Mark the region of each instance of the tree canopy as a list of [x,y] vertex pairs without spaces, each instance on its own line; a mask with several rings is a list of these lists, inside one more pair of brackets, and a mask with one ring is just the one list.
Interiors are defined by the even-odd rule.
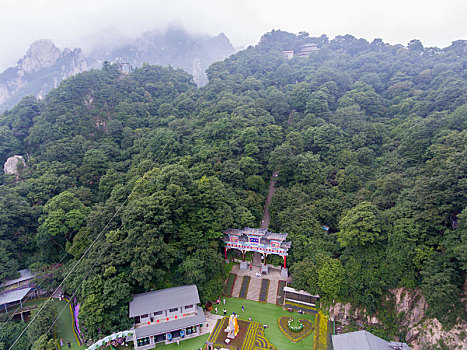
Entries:
[[[144,65],[127,74],[111,64],[67,79],[40,101],[28,98],[0,116],[0,163],[16,153],[24,155],[28,164],[17,177],[4,175],[0,179],[0,278],[5,278],[20,268],[49,265],[63,260],[65,273],[92,247],[64,284],[67,292],[75,293],[82,306],[82,318],[91,339],[127,326],[126,310],[131,294],[189,283],[197,283],[202,301],[218,298],[226,272],[219,238],[227,227],[259,226],[271,171],[280,170],[271,208],[271,231],[288,232],[292,245],[289,258],[295,287],[319,294],[328,301],[348,301],[374,311],[385,293],[393,287],[422,287],[432,315],[447,324],[464,315],[459,295],[466,271],[467,115],[467,44],[460,41],[445,49],[428,48],[415,39],[406,46],[385,44],[380,38],[370,43],[347,34],[333,39],[274,31],[265,34],[259,43],[212,65],[207,71],[210,83],[198,89],[189,75],[180,70]],[[319,49],[306,57],[283,58],[282,50],[298,51],[307,43],[316,43]],[[36,349],[47,349],[47,339],[30,335]],[[16,326],[9,326],[8,334],[17,334]],[[10,343],[0,334],[0,342]]]

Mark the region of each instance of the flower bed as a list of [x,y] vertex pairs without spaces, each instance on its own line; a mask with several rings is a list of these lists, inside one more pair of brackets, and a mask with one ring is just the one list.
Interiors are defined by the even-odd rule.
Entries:
[[270,283],[269,279],[262,279],[261,284],[261,286],[259,296],[259,301],[262,302],[267,302],[267,298],[269,289],[269,285]]
[[[291,341],[295,343],[304,339],[309,336],[313,332],[314,328],[312,323],[308,320],[302,319],[295,321],[290,317],[284,317],[279,318],[278,323],[279,328],[286,337]],[[301,330],[298,325],[294,326],[294,322],[301,323]]]
[[327,338],[328,328],[328,319],[326,315],[321,311],[319,311],[318,316],[316,321],[317,323],[317,331],[316,333],[317,337],[315,337],[314,342],[315,346],[313,347],[318,350],[327,350],[328,345],[327,342],[328,336]]
[[240,288],[239,298],[241,298],[245,299],[247,295],[248,291],[248,289],[251,278],[250,276],[244,276],[242,281],[241,290]]
[[226,343],[227,334],[225,330],[228,324],[229,319],[226,317],[217,321],[216,325],[208,338],[208,342],[212,344],[214,348],[221,348],[233,350],[241,349],[242,350],[277,350],[264,335],[263,326],[257,322],[251,322],[243,320],[238,320],[239,332],[236,337],[227,344]]
[[227,281],[226,285],[224,289],[224,296],[230,297],[232,294],[233,287],[237,276],[236,274],[230,273],[228,278]]

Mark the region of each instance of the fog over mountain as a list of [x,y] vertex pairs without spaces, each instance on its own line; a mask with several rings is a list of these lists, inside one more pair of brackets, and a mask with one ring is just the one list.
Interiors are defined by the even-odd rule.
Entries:
[[222,60],[235,51],[228,38],[222,33],[214,37],[204,34],[190,34],[180,26],[172,25],[164,31],[147,31],[135,40],[125,39],[117,34],[109,32],[103,32],[100,38],[98,34],[94,38],[93,49],[86,55],[80,48],[60,50],[51,40],[37,40],[30,47],[23,58],[18,61],[16,66],[8,68],[0,74],[0,111],[11,108],[25,96],[33,95],[37,98],[42,98],[52,89],[57,87],[62,80],[89,69],[101,67],[105,61],[113,62],[117,61],[127,63],[133,67],[139,67],[144,63],[155,64],[180,68],[193,75],[194,82],[199,86],[208,83],[205,71],[213,62]]
[[172,25],[163,31],[156,30],[144,32],[137,40],[123,42],[118,46],[118,42],[114,42],[114,47],[97,46],[89,55],[99,61],[105,60],[110,61],[120,60],[129,63],[133,66],[140,66],[144,63],[163,65],[164,66],[170,65],[176,68],[181,68],[193,75],[194,82],[199,86],[207,83],[207,79],[205,71],[211,63],[222,60],[231,54],[235,51],[232,45],[226,35],[222,33],[214,37],[204,34],[189,34],[180,26],[176,25]]
[[[413,39],[420,39],[425,46],[448,47],[452,41],[465,38],[467,26],[464,16],[467,11],[467,2],[459,0],[446,0],[442,2],[415,0],[410,1],[398,0],[382,2],[371,2],[367,0],[314,2],[299,0],[282,1],[276,0],[173,0],[169,2],[160,0],[135,0],[131,2],[120,0],[82,0],[78,2],[51,0],[1,0],[0,5],[0,31],[3,35],[0,41],[0,71],[13,66],[18,58],[22,56],[32,42],[40,38],[49,38],[59,47],[81,47],[85,53],[95,42],[95,33],[110,32],[134,40],[144,31],[165,28],[174,20],[179,22],[191,33],[205,33],[214,36],[222,32],[227,35],[235,47],[255,45],[263,34],[273,29],[279,29],[297,33],[303,30],[316,37],[324,33],[330,38],[345,33],[364,38],[371,42],[375,38],[382,38],[384,42],[406,44]],[[14,28],[14,35],[9,34]]]

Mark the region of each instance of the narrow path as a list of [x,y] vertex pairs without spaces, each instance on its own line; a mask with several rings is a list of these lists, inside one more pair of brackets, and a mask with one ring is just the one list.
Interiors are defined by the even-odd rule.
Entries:
[[271,280],[269,286],[267,301],[269,303],[275,304],[277,300],[278,281],[279,280]]
[[270,219],[269,206],[272,200],[273,194],[274,196],[275,189],[274,184],[275,186],[276,179],[279,173],[279,171],[274,171],[271,177],[271,178],[269,186],[268,194],[264,208],[263,219],[262,218],[261,228],[264,229],[268,229],[270,221]]
[[261,267],[262,263],[261,256],[261,254],[257,252],[254,252],[253,254],[252,265],[256,267]]
[[243,276],[241,276],[237,275],[237,277],[235,281],[234,286],[232,290],[232,297],[238,298],[239,296],[240,291],[243,279]]
[[261,279],[257,278],[252,278],[249,285],[248,293],[246,299],[257,301],[259,300],[259,296],[261,285]]

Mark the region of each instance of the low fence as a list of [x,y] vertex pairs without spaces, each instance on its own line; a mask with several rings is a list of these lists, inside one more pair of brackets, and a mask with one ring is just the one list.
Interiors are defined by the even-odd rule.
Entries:
[[95,350],[99,349],[104,346],[113,341],[115,341],[119,339],[128,337],[129,336],[133,336],[133,331],[129,330],[128,331],[124,331],[118,332],[101,339],[87,348],[86,350]]

